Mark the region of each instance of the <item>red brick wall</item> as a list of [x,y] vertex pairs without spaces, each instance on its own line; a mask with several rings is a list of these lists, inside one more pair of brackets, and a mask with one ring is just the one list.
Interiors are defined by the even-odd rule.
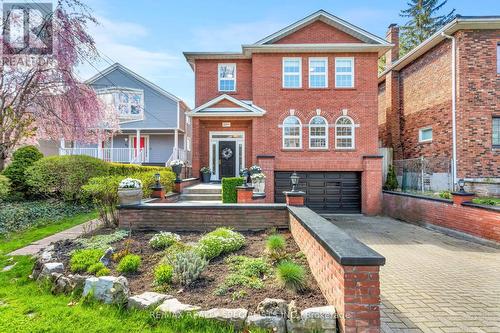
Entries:
[[431,224],[463,232],[477,237],[500,242],[500,213],[489,210],[460,205],[460,206],[449,203],[412,197],[398,194],[392,194],[383,192],[383,214],[412,223],[421,224]]
[[302,44],[325,43],[361,43],[362,41],[350,35],[327,24],[321,21],[316,21],[273,43],[271,44]]
[[492,115],[500,116],[500,76],[497,72],[497,56],[496,46],[500,39],[500,30],[480,30],[472,31],[464,30],[456,33],[458,52],[458,76],[457,129],[458,137],[457,141],[458,159],[459,163],[458,168],[458,178],[491,177],[500,177],[500,149],[492,149]]
[[341,332],[380,332],[380,293],[379,266],[344,266],[338,263],[312,235],[290,213],[290,229],[295,240],[301,250],[307,258],[311,271],[328,303],[334,306],[337,312]]
[[223,92],[238,99],[251,100],[252,98],[252,64],[250,59],[223,59],[221,60],[196,60],[195,67],[195,108],[222,94],[218,90],[218,63],[236,63],[236,92]]

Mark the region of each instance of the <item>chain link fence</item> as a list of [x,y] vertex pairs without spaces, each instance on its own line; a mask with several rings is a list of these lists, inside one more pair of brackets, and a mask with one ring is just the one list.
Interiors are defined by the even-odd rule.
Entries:
[[452,165],[452,160],[445,157],[437,157],[429,158],[419,157],[421,158],[398,160],[394,160],[393,163],[400,190],[404,192],[428,192],[453,191]]

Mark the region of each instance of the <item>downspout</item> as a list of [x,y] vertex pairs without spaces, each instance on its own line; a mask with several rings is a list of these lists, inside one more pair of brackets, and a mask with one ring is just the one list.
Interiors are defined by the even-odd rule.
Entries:
[[452,43],[452,64],[451,62],[452,70],[452,152],[453,174],[453,183],[455,188],[458,180],[457,173],[458,175],[457,168],[457,150],[456,127],[456,37],[448,35],[442,32],[442,36],[446,38],[451,39]]

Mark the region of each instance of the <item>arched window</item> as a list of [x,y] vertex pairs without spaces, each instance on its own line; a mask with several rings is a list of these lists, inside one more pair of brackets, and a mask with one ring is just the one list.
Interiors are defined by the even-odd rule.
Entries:
[[298,149],[302,148],[302,128],[300,120],[294,116],[289,116],[284,120],[283,125],[283,148],[288,149]]
[[343,117],[338,118],[335,125],[335,131],[336,135],[335,142],[335,149],[354,149],[355,147],[354,124],[351,118],[345,116],[341,116]]
[[325,118],[320,116],[316,116],[311,119],[309,126],[309,149],[328,149],[328,124]]

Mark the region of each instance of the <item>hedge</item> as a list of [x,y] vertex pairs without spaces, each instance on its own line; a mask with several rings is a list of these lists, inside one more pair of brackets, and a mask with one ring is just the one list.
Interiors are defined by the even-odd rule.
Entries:
[[9,178],[11,183],[11,191],[20,193],[25,197],[28,191],[28,186],[26,183],[25,171],[30,167],[37,161],[43,158],[43,154],[39,150],[37,147],[30,145],[19,148],[15,151],[12,157],[12,161],[3,172],[3,175]]
[[0,202],[8,196],[10,192],[10,180],[6,176],[0,175]]
[[222,202],[225,203],[237,203],[237,192],[236,187],[244,184],[244,178],[242,177],[233,177],[231,178],[223,178],[222,181]]

